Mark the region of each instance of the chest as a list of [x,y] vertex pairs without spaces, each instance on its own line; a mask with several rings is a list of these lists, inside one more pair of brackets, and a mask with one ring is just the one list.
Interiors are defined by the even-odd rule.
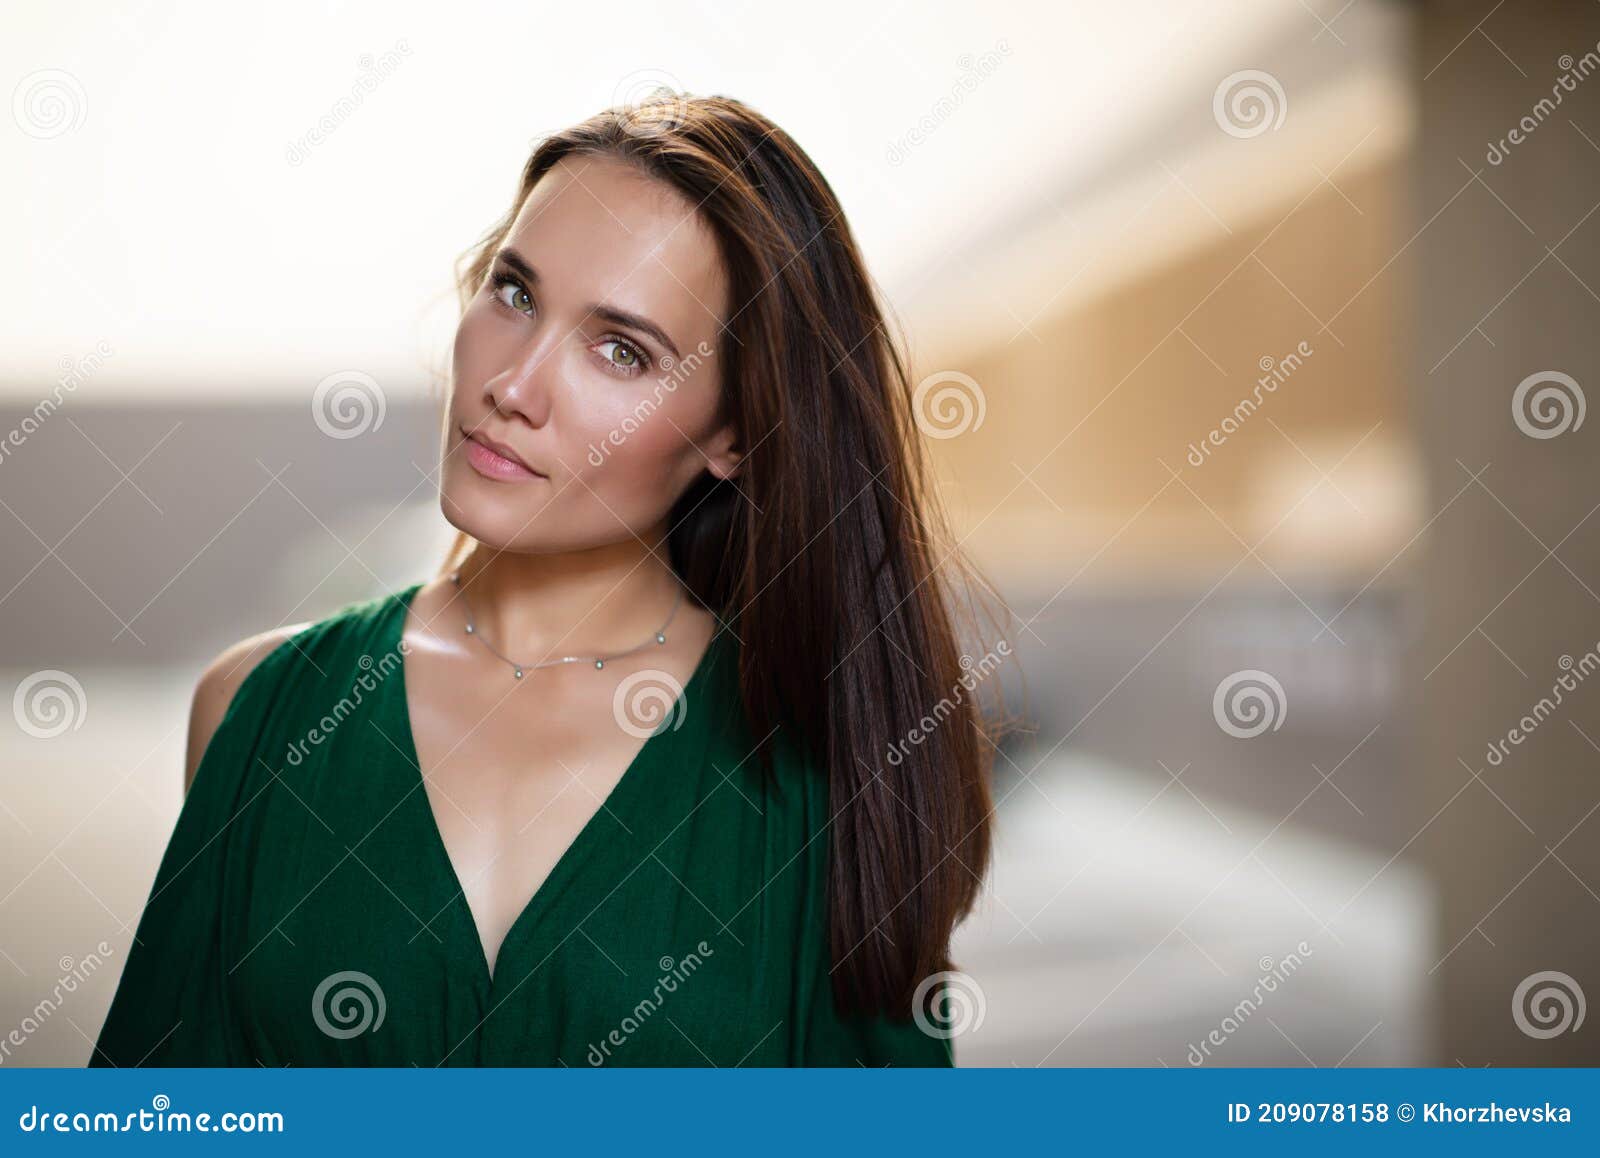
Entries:
[[[581,1065],[782,1059],[806,979],[821,972],[821,929],[809,891],[821,885],[821,852],[801,794],[783,791],[707,733],[711,714],[690,701],[681,727],[641,737],[620,727],[603,697],[597,714],[528,684],[484,706],[424,665],[407,666],[409,687],[367,705],[381,734],[348,721],[229,831],[253,853],[251,871],[229,877],[230,907],[246,915],[230,943],[232,992],[263,1058],[425,1058],[460,1065],[502,1059]],[[369,990],[374,1013],[369,1028],[351,1037],[332,1013],[307,1021],[307,1008],[358,1008],[348,983]]]
[[618,727],[604,686],[617,681],[607,673],[582,670],[540,673],[522,681],[506,680],[503,690],[484,695],[484,682],[453,679],[447,666],[417,666],[411,679],[409,709],[413,744],[434,824],[474,919],[491,969],[505,935],[609,796],[648,738]]

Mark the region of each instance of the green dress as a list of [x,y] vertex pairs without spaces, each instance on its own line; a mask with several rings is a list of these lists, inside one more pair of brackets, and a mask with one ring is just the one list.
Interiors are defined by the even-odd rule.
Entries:
[[777,732],[774,776],[762,776],[738,698],[736,638],[719,631],[670,712],[510,927],[491,975],[476,927],[423,788],[412,739],[400,649],[403,621],[419,582],[399,592],[348,605],[279,645],[245,678],[204,754],[151,889],[90,1066],[597,1066],[949,1066],[951,1043],[909,1021],[840,1017],[832,1004],[827,933],[828,794],[823,777]]

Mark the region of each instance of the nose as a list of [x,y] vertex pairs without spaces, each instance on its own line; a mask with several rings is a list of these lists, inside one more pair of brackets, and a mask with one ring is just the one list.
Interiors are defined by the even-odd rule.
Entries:
[[553,393],[554,377],[558,370],[558,352],[555,342],[542,341],[536,338],[519,346],[509,364],[484,384],[485,398],[502,417],[513,418],[520,417],[534,427],[542,427],[549,419]]

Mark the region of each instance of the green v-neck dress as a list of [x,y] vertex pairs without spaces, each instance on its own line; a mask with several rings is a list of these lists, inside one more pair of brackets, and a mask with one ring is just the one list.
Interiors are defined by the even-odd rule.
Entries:
[[738,699],[737,640],[719,631],[665,719],[510,927],[491,976],[473,917],[437,826],[418,767],[406,701],[401,629],[418,585],[345,607],[281,643],[244,679],[203,756],[153,884],[90,1066],[818,1066],[951,1066],[951,1042],[908,1021],[842,1017],[833,1010],[827,930],[828,793],[822,776],[777,731],[774,776],[762,775]]

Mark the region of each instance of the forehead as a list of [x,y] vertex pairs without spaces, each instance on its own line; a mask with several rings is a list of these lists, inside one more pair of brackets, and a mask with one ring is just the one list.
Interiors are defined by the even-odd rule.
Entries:
[[670,332],[684,351],[719,326],[727,311],[724,271],[716,239],[692,203],[668,183],[621,159],[599,156],[567,156],[538,180],[520,209],[505,242],[537,269],[545,301],[565,301],[584,306],[601,303],[646,315]]

